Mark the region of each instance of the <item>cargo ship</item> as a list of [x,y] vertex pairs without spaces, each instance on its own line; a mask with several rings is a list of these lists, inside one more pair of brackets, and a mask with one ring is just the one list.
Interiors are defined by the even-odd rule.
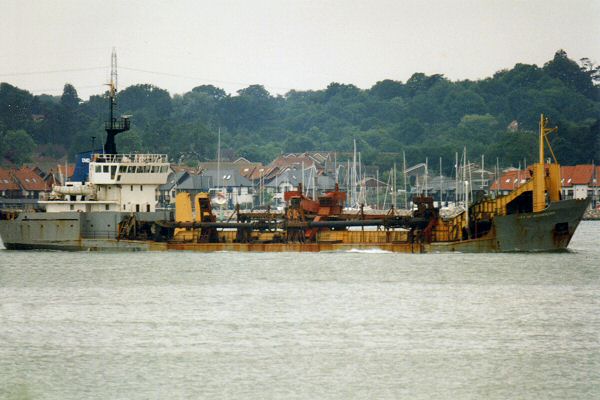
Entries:
[[349,213],[344,210],[346,194],[337,187],[315,199],[305,196],[302,187],[285,193],[286,208],[282,214],[268,211],[243,213],[238,207],[227,221],[217,221],[208,193],[200,193],[191,198],[188,193],[178,193],[174,212],[157,210],[155,194],[158,186],[167,182],[170,164],[165,154],[118,154],[114,141],[115,135],[130,128],[127,118],[113,119],[114,91],[110,91],[111,117],[106,126],[107,138],[102,152],[92,152],[81,156],[75,171],[81,180],[54,187],[48,199],[39,203],[46,208],[44,212],[0,211],[0,236],[7,249],[97,250],[119,251],[170,250],[210,251],[341,251],[355,249],[377,249],[394,252],[420,253],[453,251],[474,252],[560,251],[566,249],[589,203],[588,199],[561,199],[560,182],[560,168],[550,148],[554,162],[545,162],[545,142],[549,144],[546,136],[557,128],[547,128],[547,118],[540,117],[539,144],[539,162],[532,166],[530,180],[507,195],[495,198],[485,197],[469,205],[466,209],[451,216],[442,215],[431,197],[419,196],[413,198],[414,210],[401,216],[393,209],[381,214],[367,214],[361,211]]
[[[167,182],[170,166],[167,154],[118,154],[115,142],[116,135],[130,129],[129,117],[114,118],[116,93],[115,79],[111,79],[109,94],[109,119],[106,123],[106,141],[102,150],[79,154],[73,181],[54,188],[48,199],[39,203],[46,211],[0,211],[0,236],[7,249],[26,250],[30,249],[132,251],[160,250],[219,251],[310,251],[340,251],[356,249],[379,249],[384,251],[414,253],[447,252],[497,252],[558,251],[566,250],[590,200],[562,199],[560,169],[547,137],[558,128],[547,128],[547,120],[542,114],[539,124],[539,161],[531,167],[531,179],[507,195],[499,197],[482,197],[462,210],[451,215],[444,215],[436,208],[432,197],[418,196],[413,198],[414,210],[400,214],[394,209],[376,214],[344,210],[346,194],[337,187],[316,198],[306,197],[302,187],[285,193],[286,206],[283,212],[242,212],[238,207],[227,221],[217,221],[208,193],[199,193],[192,198],[188,193],[177,193],[175,212],[156,209],[156,192],[158,187]],[[545,142],[552,156],[551,161],[545,162]]]

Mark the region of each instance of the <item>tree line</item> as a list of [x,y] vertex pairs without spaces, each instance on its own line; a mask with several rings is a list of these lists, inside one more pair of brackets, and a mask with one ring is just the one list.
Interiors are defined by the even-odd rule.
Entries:
[[[553,148],[562,164],[588,163],[600,160],[600,68],[588,59],[572,60],[561,49],[543,66],[520,64],[481,80],[450,81],[441,74],[414,73],[406,82],[388,79],[380,81],[368,89],[361,89],[351,84],[331,83],[324,90],[290,91],[284,95],[273,95],[260,85],[251,85],[232,95],[213,85],[201,85],[186,93],[173,95],[161,88],[147,84],[132,85],[121,91],[117,98],[119,112],[132,115],[132,130],[116,137],[120,152],[141,152],[168,153],[173,161],[191,164],[216,157],[217,133],[220,129],[222,155],[226,158],[242,156],[254,161],[268,162],[281,153],[322,150],[350,154],[355,139],[364,163],[386,169],[399,160],[404,152],[409,163],[421,162],[426,158],[448,160],[448,170],[453,167],[454,154],[467,146],[469,153],[475,156],[484,155],[489,161],[499,159],[502,166],[516,165],[523,160],[533,160],[536,154],[537,126],[540,112],[550,117],[551,123],[559,126],[559,134],[552,137]],[[104,142],[104,125],[108,112],[107,94],[93,96],[82,102],[72,84],[65,84],[62,96],[35,95],[6,83],[0,83],[0,163],[19,164],[38,156],[61,157],[90,149]]]

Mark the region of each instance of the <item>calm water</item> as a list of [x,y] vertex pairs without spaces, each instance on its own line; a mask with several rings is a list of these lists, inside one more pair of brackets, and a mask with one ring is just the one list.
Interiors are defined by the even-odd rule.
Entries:
[[572,244],[573,252],[562,254],[471,255],[455,254],[412,255],[377,253],[327,253],[323,254],[153,253],[116,254],[0,251],[0,398],[35,399],[291,398],[530,399],[600,399],[600,222],[583,222]]

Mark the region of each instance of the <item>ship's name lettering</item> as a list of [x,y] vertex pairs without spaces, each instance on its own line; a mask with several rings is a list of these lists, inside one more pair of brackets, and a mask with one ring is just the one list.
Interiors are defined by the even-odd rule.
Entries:
[[527,215],[519,216],[518,219],[525,219],[538,218],[550,216],[555,214],[554,210],[549,212],[539,214]]

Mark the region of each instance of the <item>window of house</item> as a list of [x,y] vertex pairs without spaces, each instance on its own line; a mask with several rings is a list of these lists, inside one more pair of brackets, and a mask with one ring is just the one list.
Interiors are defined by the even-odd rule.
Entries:
[[143,187],[144,186],[140,185],[140,191],[143,191]]

